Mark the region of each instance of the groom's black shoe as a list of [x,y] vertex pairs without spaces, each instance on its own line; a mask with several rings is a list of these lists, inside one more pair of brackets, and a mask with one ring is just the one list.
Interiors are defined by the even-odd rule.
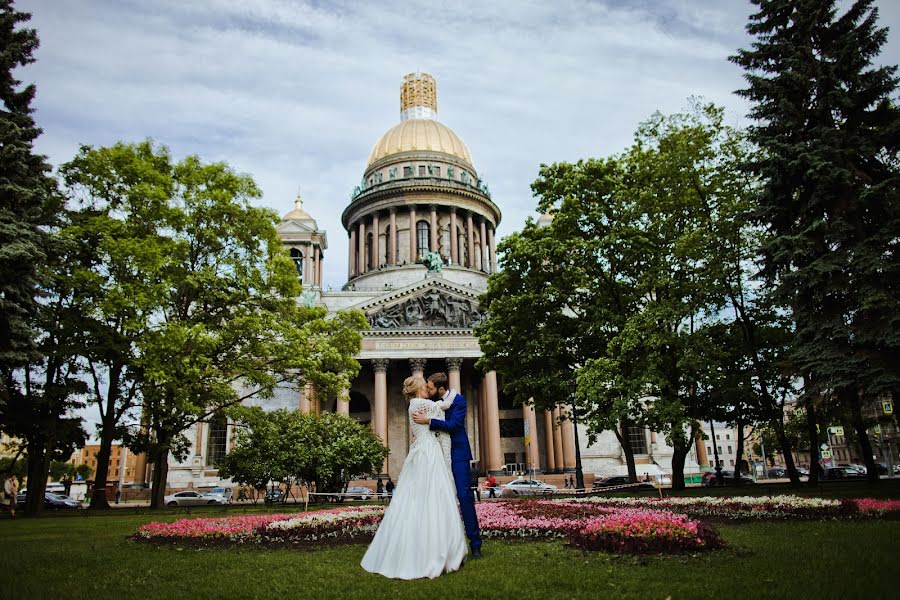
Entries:
[[478,559],[482,558],[482,554],[480,549],[473,549],[472,554],[472,559]]

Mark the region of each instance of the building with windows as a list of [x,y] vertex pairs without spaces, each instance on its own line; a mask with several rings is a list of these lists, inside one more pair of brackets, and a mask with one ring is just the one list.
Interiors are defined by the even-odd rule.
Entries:
[[[370,425],[391,450],[382,472],[397,478],[411,441],[406,406],[400,390],[405,377],[445,371],[451,383],[468,401],[467,429],[478,469],[495,474],[533,470],[537,472],[573,472],[575,467],[575,433],[565,408],[539,412],[530,407],[515,406],[503,391],[503,380],[494,372],[483,373],[474,365],[482,353],[472,330],[485,316],[477,298],[486,289],[488,276],[496,270],[495,232],[502,215],[465,144],[455,132],[439,121],[436,82],[429,74],[417,73],[404,76],[400,96],[400,121],[375,141],[359,184],[353,190],[341,216],[349,251],[346,282],[339,291],[322,288],[322,269],[328,238],[297,197],[296,208],[285,215],[277,230],[295,263],[305,290],[302,301],[332,310],[357,309],[365,313],[371,328],[365,332],[358,360],[363,367],[344,398],[319,398],[314,389],[280,389],[274,398],[260,402],[266,409],[289,408],[306,412],[338,411]],[[192,433],[193,449],[186,461],[170,463],[169,486],[192,487],[219,484],[215,462],[227,451],[232,438],[228,424],[221,419],[198,425]],[[598,443],[588,446],[585,431],[579,432],[586,471],[605,473],[625,463],[614,434],[602,434]],[[632,435],[641,462],[666,468],[665,443],[654,434],[640,428]]]
[[[119,444],[112,444],[107,474],[107,482],[118,482],[124,460],[124,483],[131,483],[139,479],[138,464],[140,457]],[[97,467],[97,458],[100,448],[100,444],[87,444],[73,453],[68,462],[76,467],[85,463],[93,469],[93,473],[89,479],[95,479]]]

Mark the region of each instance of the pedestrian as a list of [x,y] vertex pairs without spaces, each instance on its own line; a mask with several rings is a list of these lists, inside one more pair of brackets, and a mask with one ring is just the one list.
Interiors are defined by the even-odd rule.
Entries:
[[573,490],[575,490],[576,489],[574,476],[570,476],[569,479],[569,488]]
[[383,497],[384,491],[384,485],[382,480],[379,476],[379,478],[377,478],[376,487],[376,497],[380,499]]
[[3,504],[5,508],[9,513],[11,518],[15,518],[15,511],[17,502],[18,488],[18,481],[14,473],[9,472],[3,482],[2,490],[0,488],[0,504]]
[[385,485],[385,490],[387,494],[389,501],[392,496],[395,488],[395,484],[394,483],[390,477],[389,476]]
[[119,505],[121,497],[122,493],[121,488],[119,484],[117,484],[116,489],[115,500],[115,504]]
[[570,489],[570,483],[568,478],[564,478],[564,489],[566,489],[566,490]]
[[493,474],[490,474],[487,483],[488,488],[489,498],[496,498],[496,479]]

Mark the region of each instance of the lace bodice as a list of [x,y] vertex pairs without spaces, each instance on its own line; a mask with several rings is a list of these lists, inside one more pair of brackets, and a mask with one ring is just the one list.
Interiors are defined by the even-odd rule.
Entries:
[[443,413],[435,402],[427,399],[419,398],[415,398],[410,401],[408,412],[410,421],[411,432],[417,439],[425,435],[433,435],[428,425],[424,425],[416,424],[412,419],[412,414],[424,408],[429,417],[434,418],[443,418]]

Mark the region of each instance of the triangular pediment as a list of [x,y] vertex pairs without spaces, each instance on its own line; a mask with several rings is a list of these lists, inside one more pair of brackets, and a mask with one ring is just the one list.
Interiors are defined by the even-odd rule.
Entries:
[[469,330],[486,318],[478,302],[478,293],[473,289],[458,285],[439,277],[429,277],[424,280],[397,290],[389,292],[354,307],[364,311],[372,331],[403,330]]
[[317,230],[313,222],[311,220],[309,225],[301,221],[292,220],[290,221],[285,221],[278,224],[276,228],[279,235],[289,234],[310,233],[315,233]]

